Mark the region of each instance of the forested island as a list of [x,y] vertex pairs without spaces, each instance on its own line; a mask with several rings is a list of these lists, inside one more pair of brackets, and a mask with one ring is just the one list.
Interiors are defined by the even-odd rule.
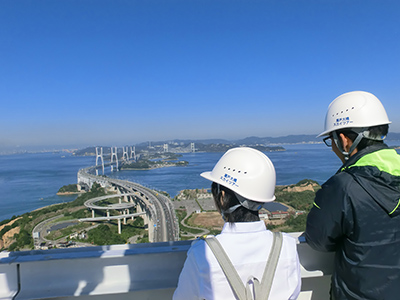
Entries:
[[145,153],[140,156],[136,161],[122,161],[120,168],[122,170],[147,170],[166,167],[177,166],[184,166],[188,165],[188,161],[181,161],[177,160],[183,155],[172,153],[166,152],[168,153]]
[[82,192],[78,190],[78,188],[76,184],[71,184],[61,187],[57,193],[57,195],[71,195],[78,194],[82,193]]

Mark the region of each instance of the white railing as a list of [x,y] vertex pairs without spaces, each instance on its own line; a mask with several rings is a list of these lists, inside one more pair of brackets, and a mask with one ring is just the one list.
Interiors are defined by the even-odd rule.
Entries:
[[[138,300],[151,299],[171,299],[191,241],[182,241],[131,245],[116,245],[110,246],[28,251],[24,252],[0,252],[0,300],[23,299],[132,299]],[[298,243],[298,251],[302,268],[302,290],[299,300],[309,299],[318,300],[329,298],[330,275],[332,271],[333,254],[314,251],[305,243]]]

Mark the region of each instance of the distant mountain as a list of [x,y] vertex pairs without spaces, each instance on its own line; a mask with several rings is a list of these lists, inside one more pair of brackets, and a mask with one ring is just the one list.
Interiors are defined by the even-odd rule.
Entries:
[[[317,134],[313,134],[311,135],[292,135],[276,137],[259,137],[253,136],[237,140],[215,139],[194,140],[184,139],[186,140],[181,139],[146,142],[135,145],[137,151],[150,148],[148,146],[157,147],[155,146],[161,147],[165,144],[172,144],[176,147],[179,146],[186,147],[190,146],[190,143],[195,143],[197,149],[206,147],[209,152],[211,148],[206,145],[214,145],[215,150],[227,149],[233,146],[239,146],[243,145],[250,146],[260,146],[267,147],[271,145],[284,144],[309,143],[318,143],[322,142],[322,138],[317,138]],[[78,150],[74,153],[77,155],[95,155],[95,147],[89,147],[87,148]],[[394,133],[390,132],[385,140],[392,141],[400,141],[400,133]],[[109,154],[110,150],[109,147],[104,147],[103,154]],[[118,149],[118,156],[122,155],[122,149]]]
[[[228,150],[237,146],[236,144],[232,144],[220,143],[216,144],[212,143],[213,144],[208,144],[196,142],[195,144],[196,150],[196,152],[224,152]],[[254,145],[250,145],[246,144],[245,146],[250,146],[253,148],[263,152],[280,151],[285,151],[285,149],[281,146],[272,146],[258,145],[260,144]]]
[[[315,143],[322,142],[322,139],[317,137],[318,134],[311,135],[292,135],[276,137],[256,137],[254,136],[234,141],[232,142],[239,145],[257,145],[257,144],[261,145],[282,144],[308,143]],[[389,132],[388,136],[387,136],[386,140],[392,141],[399,140],[400,142],[400,133],[395,133]]]
[[238,140],[234,143],[241,145],[240,144],[252,145],[261,144],[265,145],[274,144],[280,144],[303,143],[313,143],[322,141],[318,139],[317,140],[316,136],[316,134],[314,135],[291,135],[280,137],[248,137],[244,139]]
[[[217,139],[199,139],[195,140],[183,139],[166,140],[162,141],[150,142],[151,146],[167,144],[173,143],[185,145],[192,143],[211,144],[238,145],[260,145],[281,144],[308,143],[315,143],[322,142],[322,139],[317,137],[318,134],[311,134],[309,135],[292,135],[276,137],[259,137],[253,136],[242,139],[237,140]],[[394,133],[390,132],[387,137],[387,140],[400,140],[400,133]],[[146,148],[149,146],[149,142],[145,142],[136,145],[136,147],[142,148],[140,147]]]
[[[316,138],[316,134],[314,135],[292,135],[280,137],[258,137],[254,136],[241,139],[237,140],[215,139],[193,140],[186,139],[184,140],[180,139],[151,142],[150,141],[151,146],[175,143],[176,144],[182,144],[199,143],[207,145],[212,144],[237,145],[267,145],[272,144],[295,143],[310,143],[319,142],[320,140]],[[149,147],[149,142],[145,142],[136,145],[136,147]]]
[[184,144],[196,143],[211,144],[232,144],[235,142],[223,139],[213,139],[195,140],[191,139],[193,140],[185,139],[187,140],[179,139],[175,139],[173,140],[155,141],[149,142],[145,142],[138,144],[136,144],[136,147],[148,147],[149,145],[153,146],[167,144],[173,143],[185,145]]

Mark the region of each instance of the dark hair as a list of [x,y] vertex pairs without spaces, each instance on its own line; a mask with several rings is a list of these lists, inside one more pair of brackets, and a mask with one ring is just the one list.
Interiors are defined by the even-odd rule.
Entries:
[[[379,138],[387,135],[389,127],[388,124],[383,125],[373,126],[368,128],[370,136],[370,137],[375,138]],[[364,138],[362,138],[356,148],[360,151],[361,150],[369,146],[379,144],[383,144],[383,140],[375,140]],[[355,132],[350,129],[345,129],[341,130],[336,131],[338,134],[342,133],[353,141],[357,138],[358,133]]]
[[[240,204],[234,192],[228,188],[213,182],[211,186],[211,190],[214,200],[216,206],[219,212],[225,211],[231,207]],[[248,209],[243,206],[240,206],[231,213],[226,213],[223,215],[226,222],[232,223],[237,222],[247,222],[260,221],[258,211],[253,211]],[[222,204],[220,200],[221,195],[221,191],[225,191],[225,195]],[[219,185],[219,190],[217,189]]]

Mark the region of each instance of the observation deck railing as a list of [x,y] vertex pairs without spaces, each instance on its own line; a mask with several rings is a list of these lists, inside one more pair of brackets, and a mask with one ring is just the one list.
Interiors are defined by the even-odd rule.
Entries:
[[[174,242],[152,243],[145,244],[104,246],[46,250],[39,250],[16,252],[0,252],[0,300],[23,299],[131,299],[139,300],[150,299],[171,299],[187,254],[191,241]],[[298,299],[302,300],[307,299],[320,300],[329,299],[330,276],[332,272],[333,254],[314,251],[305,243],[298,243],[298,250],[302,271],[302,291]],[[299,233],[291,235],[298,237]]]

